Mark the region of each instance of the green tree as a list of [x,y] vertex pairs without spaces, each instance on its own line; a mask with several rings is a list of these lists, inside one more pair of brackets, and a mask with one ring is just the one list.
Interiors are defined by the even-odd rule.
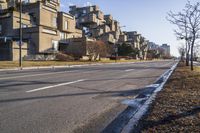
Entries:
[[139,54],[139,50],[134,48],[129,44],[125,43],[124,43],[120,45],[118,45],[118,55],[121,56],[129,56],[135,58],[137,54],[138,55]]

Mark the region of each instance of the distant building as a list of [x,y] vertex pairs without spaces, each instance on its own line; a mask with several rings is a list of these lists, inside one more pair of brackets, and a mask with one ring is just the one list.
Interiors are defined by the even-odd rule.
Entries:
[[135,58],[138,59],[145,59],[147,58],[148,44],[148,40],[145,39],[142,35],[137,33],[137,31],[129,31],[131,32],[126,32],[127,36],[127,42],[131,45],[134,50],[135,48],[137,52],[138,49],[139,52],[136,56]]
[[153,42],[149,42],[148,45],[148,49],[151,50],[157,50],[160,46],[157,44]]
[[164,56],[169,57],[171,56],[170,51],[170,45],[166,44],[162,44],[161,48],[164,50]]
[[[146,59],[147,55],[148,49],[156,49],[157,46],[152,43],[152,44],[141,35],[136,32],[137,31],[123,32],[121,30],[120,23],[116,20],[110,14],[106,15],[103,13],[97,5],[80,7],[76,6],[70,6],[70,10],[69,13],[63,12],[60,11],[60,0],[30,0],[22,2],[22,26],[23,36],[22,57],[25,59],[40,59],[48,57],[48,59],[53,59],[54,55],[59,52],[76,55],[79,57],[88,55],[86,46],[92,42],[99,41],[103,41],[106,45],[108,55],[106,56],[111,56],[115,53],[117,46],[126,43],[132,47],[137,52],[135,59]],[[0,0],[0,60],[19,60],[19,33],[20,23],[19,1],[13,0]],[[170,55],[170,48],[165,43],[162,47],[164,50],[166,55]]]
[[113,51],[115,45],[113,44],[126,42],[127,39],[126,34],[125,34],[121,31],[119,22],[118,21],[113,19],[113,18],[110,14],[108,15],[104,15],[104,14],[97,5],[95,5],[91,6],[80,7],[74,6],[70,6],[70,13],[75,16],[76,20],[76,26],[84,31],[85,37],[94,38],[97,40],[101,40],[106,43],[109,49],[110,49],[108,53],[111,54],[115,51]]
[[98,40],[102,40],[106,43],[114,44],[118,42],[119,41],[126,41],[126,35],[121,32],[120,25],[118,21],[113,19],[113,18],[110,14],[108,15],[104,15],[104,14],[97,5],[95,5],[91,6],[80,7],[74,6],[70,6],[70,13],[75,16],[76,20],[76,24],[78,28],[80,28],[84,30],[85,36],[90,37],[92,37]]

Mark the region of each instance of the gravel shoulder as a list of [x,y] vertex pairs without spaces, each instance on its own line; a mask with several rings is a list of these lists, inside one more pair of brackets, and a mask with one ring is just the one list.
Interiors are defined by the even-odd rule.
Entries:
[[189,67],[185,67],[182,63],[180,63],[177,68],[168,81],[164,87],[164,89],[159,93],[158,94],[155,100],[151,106],[148,114],[145,115],[141,120],[135,129],[137,129],[133,132],[151,133],[160,132],[195,132],[200,132],[200,67],[196,67],[194,72],[190,71]]

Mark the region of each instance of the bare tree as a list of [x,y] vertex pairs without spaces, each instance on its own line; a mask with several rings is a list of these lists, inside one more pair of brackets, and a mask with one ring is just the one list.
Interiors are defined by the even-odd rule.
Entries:
[[101,57],[106,57],[107,53],[107,51],[105,43],[101,41],[90,41],[92,42],[88,42],[87,45],[87,53],[90,61],[94,60],[95,62],[98,58],[100,61]]
[[194,48],[196,40],[200,38],[200,3],[198,2],[194,4],[192,4],[188,1],[186,4],[185,8],[182,11],[182,12],[175,13],[171,12],[168,13],[168,17],[167,19],[173,24],[177,26],[177,28],[178,29],[174,30],[178,38],[185,39],[186,41],[186,52],[187,50],[186,57],[188,61],[189,59],[189,51],[191,55],[190,61],[191,59],[191,70],[193,70],[193,64]]
[[183,12],[174,13],[171,11],[168,13],[167,20],[171,23],[177,26],[177,29],[174,29],[174,32],[178,40],[179,39],[185,39],[185,44],[186,60],[186,66],[189,66],[189,56],[191,45],[191,41],[189,28],[188,24],[189,25],[188,21],[186,15],[187,17],[187,11],[185,10],[183,10]]
[[187,12],[187,18],[189,22],[189,28],[191,35],[192,39],[191,40],[191,70],[193,70],[193,64],[194,48],[196,40],[200,38],[200,3],[198,2],[195,4],[191,4],[189,1],[186,5],[186,9],[188,9]]

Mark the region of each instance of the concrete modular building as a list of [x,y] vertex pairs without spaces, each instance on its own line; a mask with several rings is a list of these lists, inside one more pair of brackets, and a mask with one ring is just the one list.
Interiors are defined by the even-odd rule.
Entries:
[[[22,51],[22,56],[27,58],[31,57],[31,58],[35,55],[41,55],[46,56],[51,55],[59,51],[59,44],[63,41],[69,38],[82,37],[82,31],[75,28],[75,23],[76,25],[75,19],[72,15],[59,11],[60,5],[59,0],[52,0],[48,1],[48,0],[41,1],[35,0],[31,0],[31,1],[23,3],[22,21],[23,39],[23,47],[26,47]],[[3,5],[3,8],[0,9],[0,19],[1,17],[0,26],[0,51],[4,51],[0,53],[0,60],[14,60],[18,59],[19,55],[15,49],[15,53],[12,49],[18,47],[18,51],[20,46],[14,45],[19,43],[19,8],[14,1],[3,1],[0,5]],[[8,39],[10,41],[4,41]]]

